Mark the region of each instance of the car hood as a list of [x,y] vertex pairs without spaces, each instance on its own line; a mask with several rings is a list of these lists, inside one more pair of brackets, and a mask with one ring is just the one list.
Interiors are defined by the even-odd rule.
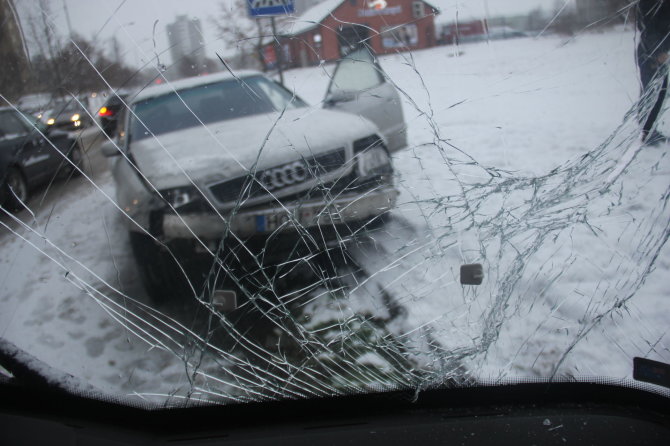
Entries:
[[361,117],[346,113],[314,108],[301,108],[287,111],[282,115],[278,113],[265,114],[220,122],[159,135],[155,138],[147,138],[131,143],[130,151],[138,167],[150,182],[158,189],[182,186],[190,183],[189,178],[202,184],[207,184],[243,175],[253,168],[261,169],[346,146],[356,139],[368,136],[377,131],[375,125]]

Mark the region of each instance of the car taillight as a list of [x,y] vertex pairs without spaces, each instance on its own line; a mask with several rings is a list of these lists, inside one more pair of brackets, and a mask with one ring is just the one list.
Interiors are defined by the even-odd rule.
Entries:
[[108,117],[113,115],[113,111],[103,106],[99,111],[99,115],[104,117]]

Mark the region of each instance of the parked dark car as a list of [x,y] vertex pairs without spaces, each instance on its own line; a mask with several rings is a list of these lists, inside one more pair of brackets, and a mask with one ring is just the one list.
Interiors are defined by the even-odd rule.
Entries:
[[6,107],[0,109],[0,205],[15,210],[28,200],[30,190],[41,184],[48,182],[57,175],[67,175],[79,173],[67,159],[80,166],[82,162],[82,151],[78,142],[67,133],[46,125],[39,121],[32,123],[33,115],[23,114],[12,108]]
[[98,113],[101,125],[103,130],[108,137],[112,137],[116,135],[119,115],[121,114],[125,101],[128,96],[128,93],[120,92],[116,92],[109,97],[103,106],[99,109]]

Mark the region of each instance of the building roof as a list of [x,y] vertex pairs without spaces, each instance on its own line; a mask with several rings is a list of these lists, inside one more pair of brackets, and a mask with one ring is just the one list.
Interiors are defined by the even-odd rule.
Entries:
[[328,17],[344,0],[326,0],[316,5],[315,5],[307,10],[300,16],[293,19],[287,27],[287,34],[292,35],[298,35],[315,27]]
[[[326,19],[336,9],[346,0],[325,0],[304,12],[301,16],[293,18],[287,25],[284,34],[292,36],[301,34],[314,28]],[[439,9],[428,2],[424,0],[421,0],[435,11],[439,11]]]

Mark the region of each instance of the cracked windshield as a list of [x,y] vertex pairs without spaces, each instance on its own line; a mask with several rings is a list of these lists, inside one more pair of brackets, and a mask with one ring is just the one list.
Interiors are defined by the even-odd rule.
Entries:
[[28,367],[27,386],[34,374],[67,391],[115,397],[124,403],[162,407],[322,397],[356,393],[500,384],[528,380],[633,380],[633,357],[670,363],[668,287],[670,200],[670,117],[666,95],[670,41],[670,3],[659,0],[204,0],[178,1],[0,0],[0,365],[5,381]]

